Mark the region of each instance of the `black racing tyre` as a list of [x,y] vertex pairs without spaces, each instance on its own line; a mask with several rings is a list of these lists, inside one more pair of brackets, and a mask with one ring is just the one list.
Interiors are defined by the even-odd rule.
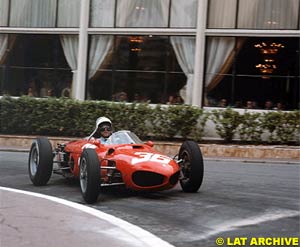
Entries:
[[42,186],[47,184],[51,176],[53,169],[53,159],[52,146],[48,139],[44,137],[40,137],[33,141],[30,150],[28,162],[28,168],[29,176],[32,182],[35,186]]
[[182,188],[184,192],[197,192],[199,189],[201,185],[203,180],[204,168],[203,159],[201,151],[197,143],[193,141],[185,141],[181,146],[179,152],[179,160],[183,160],[180,162],[181,170],[181,174],[180,183]]
[[80,160],[80,186],[82,195],[84,199],[87,203],[92,203],[96,202],[100,191],[101,182],[100,171],[100,164],[97,153],[94,149],[84,149],[81,155]]

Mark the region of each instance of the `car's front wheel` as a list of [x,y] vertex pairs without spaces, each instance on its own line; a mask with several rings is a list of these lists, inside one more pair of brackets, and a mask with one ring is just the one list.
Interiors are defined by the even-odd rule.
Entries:
[[46,185],[50,178],[52,173],[53,167],[53,157],[52,148],[51,144],[47,138],[43,137],[39,138],[37,138],[32,144],[30,150],[28,164],[28,168],[29,176],[31,180],[34,185],[39,186]]
[[84,149],[80,158],[80,186],[82,195],[84,199],[87,203],[92,203],[96,202],[100,191],[101,180],[100,173],[100,165],[99,161],[98,156],[94,149]]
[[193,141],[185,141],[181,146],[179,152],[179,156],[181,171],[180,183],[182,188],[184,192],[197,192],[199,189],[202,183],[203,179],[204,167],[202,154],[200,149],[197,143]]

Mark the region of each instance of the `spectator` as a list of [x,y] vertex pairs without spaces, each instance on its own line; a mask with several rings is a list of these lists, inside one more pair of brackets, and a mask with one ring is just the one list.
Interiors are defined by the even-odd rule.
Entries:
[[205,106],[212,107],[217,106],[217,102],[213,97],[207,96],[205,99]]
[[49,95],[48,90],[49,90],[48,87],[48,83],[45,81],[43,81],[42,84],[42,86],[40,90],[40,97],[47,97]]
[[182,97],[178,94],[179,95],[175,95],[175,104],[184,104],[184,101]]
[[241,101],[239,100],[235,102],[234,107],[237,108],[243,108],[242,105],[243,105]]
[[246,107],[244,108],[249,109],[253,109],[254,107],[253,102],[249,100],[246,102]]
[[122,92],[121,91],[118,97],[118,101],[121,102],[127,102],[128,99],[127,94],[128,93]]
[[112,96],[112,100],[118,102],[127,102],[128,100],[127,93],[123,91],[119,92],[118,92],[113,95]]
[[225,99],[221,99],[218,104],[218,107],[227,107],[227,100]]
[[30,86],[28,89],[27,96],[34,97],[35,97],[33,90]]
[[36,88],[36,84],[34,79],[32,79],[29,83],[28,92],[27,90],[27,95],[31,97],[38,97],[37,89]]
[[68,81],[66,86],[63,90],[62,88],[61,94],[61,98],[62,97],[70,98],[71,96],[71,81]]
[[282,102],[278,102],[274,108],[274,110],[285,110],[285,106]]
[[272,110],[273,108],[273,102],[269,100],[268,99],[265,103],[264,108],[266,110]]
[[45,97],[53,97],[54,96],[53,93],[54,90],[50,88],[47,90],[47,96]]
[[136,103],[147,103],[151,102],[147,99],[147,97],[142,95],[138,93],[136,93],[134,94],[134,98],[133,102]]
[[167,104],[183,104],[184,102],[184,101],[180,95],[178,94],[174,94],[176,95],[171,95],[169,96]]
[[259,108],[257,102],[256,101],[252,101],[253,110],[254,109],[258,109]]
[[171,95],[168,97],[168,101],[167,104],[174,104],[175,100],[174,101],[174,97],[175,96]]

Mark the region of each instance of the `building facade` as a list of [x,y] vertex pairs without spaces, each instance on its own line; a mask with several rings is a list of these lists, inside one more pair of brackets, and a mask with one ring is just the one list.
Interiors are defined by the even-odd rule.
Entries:
[[239,108],[270,109],[299,109],[300,59],[300,0],[66,0],[0,0],[0,95],[44,97],[71,97],[81,100],[97,100],[160,103],[184,103],[203,107],[230,106]]

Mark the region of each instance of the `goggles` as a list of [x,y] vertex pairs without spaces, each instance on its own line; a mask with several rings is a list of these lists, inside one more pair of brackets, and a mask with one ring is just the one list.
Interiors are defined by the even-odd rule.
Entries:
[[109,126],[104,126],[100,128],[100,130],[101,132],[106,131],[110,131],[113,129]]

